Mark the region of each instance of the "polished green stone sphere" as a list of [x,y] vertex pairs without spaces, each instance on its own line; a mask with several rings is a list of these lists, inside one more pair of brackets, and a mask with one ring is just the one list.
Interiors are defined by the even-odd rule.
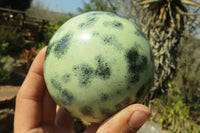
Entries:
[[82,14],[72,18],[61,26],[50,40],[46,54],[44,66],[44,72],[45,80],[49,93],[58,105],[75,117],[89,122],[93,122],[97,123],[101,122],[107,118],[130,104],[135,103],[143,99],[150,89],[153,80],[154,66],[154,62],[151,48],[148,41],[142,33],[133,23],[126,19],[109,12],[94,11]]

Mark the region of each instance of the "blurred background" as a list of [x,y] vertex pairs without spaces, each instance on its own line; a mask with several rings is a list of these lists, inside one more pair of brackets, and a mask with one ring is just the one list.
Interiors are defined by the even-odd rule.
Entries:
[[200,133],[200,0],[193,1],[189,0],[102,0],[1,0],[0,3],[0,133],[12,133],[13,127],[15,100],[17,92],[24,79],[31,64],[40,49],[47,45],[51,37],[60,26],[69,19],[79,14],[90,11],[109,11],[128,19],[137,25],[145,35],[149,41],[153,51],[156,69],[154,83],[149,94],[143,104],[147,105],[151,109],[152,113],[150,121],[156,123],[161,127],[163,132],[170,133]]

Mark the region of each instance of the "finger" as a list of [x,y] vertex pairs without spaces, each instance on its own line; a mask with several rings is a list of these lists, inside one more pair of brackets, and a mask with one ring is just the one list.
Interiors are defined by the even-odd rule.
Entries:
[[47,124],[45,125],[53,126],[54,124],[55,117],[56,113],[56,104],[51,97],[46,87],[44,90],[42,104],[42,123]]
[[43,67],[44,59],[46,48],[45,48],[41,50],[36,57],[28,73],[26,78],[19,91],[16,100],[16,108],[14,124],[15,129],[15,133],[19,133],[18,132],[22,133],[28,131],[28,130],[38,126],[40,124],[41,116],[41,99],[45,85],[43,75]]
[[139,104],[133,104],[135,105],[131,105],[122,110],[112,117],[107,120],[101,125],[97,131],[97,133],[136,133],[137,131],[144,123],[149,117],[150,116],[150,112],[148,108],[146,106]]
[[70,117],[70,114],[64,111],[60,108],[59,108],[56,115],[55,124],[58,131],[59,129],[59,132],[65,132],[72,133],[73,131],[74,119],[71,115]]

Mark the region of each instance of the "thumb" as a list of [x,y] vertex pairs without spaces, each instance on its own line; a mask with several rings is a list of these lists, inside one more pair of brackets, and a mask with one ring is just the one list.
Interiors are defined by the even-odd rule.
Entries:
[[135,105],[131,105],[122,110],[110,118],[106,120],[103,124],[101,124],[97,131],[97,133],[136,133],[138,129],[142,126],[149,117],[150,115],[150,111],[146,106],[139,104],[133,104]]

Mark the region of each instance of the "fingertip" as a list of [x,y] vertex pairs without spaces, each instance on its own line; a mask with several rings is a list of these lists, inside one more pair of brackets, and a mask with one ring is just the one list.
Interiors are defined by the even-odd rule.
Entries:
[[133,104],[127,107],[130,108],[128,109],[135,111],[133,112],[138,111],[144,112],[147,116],[148,116],[152,115],[151,114],[150,110],[147,106],[140,104]]
[[139,111],[135,111],[131,116],[129,120],[128,119],[128,123],[131,129],[135,131],[136,131],[144,124],[147,119],[148,121],[149,115],[145,113],[147,112]]
[[133,133],[137,131],[144,123],[149,117],[150,115],[150,110],[145,106],[141,104],[134,104],[125,108],[110,118],[109,118],[101,125],[97,131],[97,133],[106,132],[112,133],[123,132],[131,132]]
[[44,52],[46,52],[47,48],[47,46],[45,46],[39,51]]
[[31,66],[28,74],[32,72],[33,72],[43,77],[43,66],[46,52],[47,48],[46,46],[42,49],[41,49],[35,58]]
[[[46,48],[43,48],[37,55],[33,62],[29,71],[23,83],[18,92],[16,100],[14,124],[15,129],[13,130],[18,130],[20,129],[24,131],[27,130],[34,128],[32,127],[36,127],[40,124],[41,118],[41,101],[43,93],[45,86],[45,84],[43,76],[43,68],[44,58],[46,50]],[[29,118],[29,121],[27,121],[27,118]]]

